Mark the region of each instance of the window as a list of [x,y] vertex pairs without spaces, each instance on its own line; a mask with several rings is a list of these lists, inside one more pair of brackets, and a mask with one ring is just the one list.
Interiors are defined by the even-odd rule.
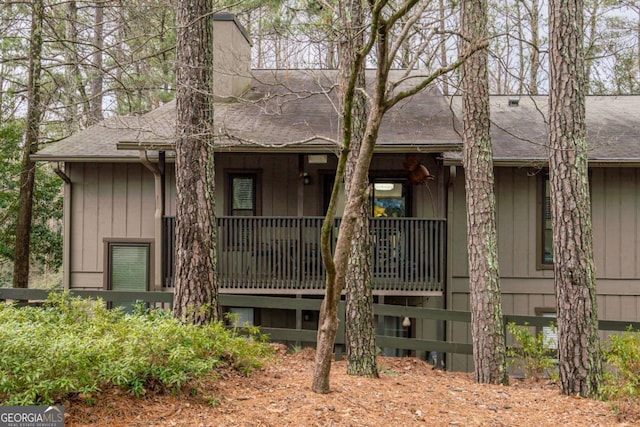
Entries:
[[226,209],[227,215],[234,217],[246,217],[246,218],[232,221],[233,228],[223,224],[219,230],[223,237],[221,241],[226,242],[227,249],[238,250],[243,250],[249,247],[255,247],[255,234],[254,232],[255,222],[251,217],[260,216],[259,172],[242,170],[242,171],[227,172],[227,180]]
[[[149,289],[151,270],[151,250],[152,244],[148,241],[126,241],[122,242],[106,241],[107,270],[106,285],[106,289],[117,291],[137,291],[144,292]],[[130,302],[111,304],[124,307],[125,311],[131,311],[134,301]]]
[[230,315],[230,320],[233,327],[253,326],[255,325],[254,314],[254,308],[245,308],[231,307],[227,310]]
[[256,174],[229,174],[229,215],[234,216],[257,216],[256,186],[257,178]]
[[556,330],[557,319],[556,308],[547,308],[535,307],[535,315],[551,319],[548,321],[554,325],[544,326],[538,329],[538,332],[542,332],[543,337],[543,341],[545,345],[552,349],[557,349],[557,328]]
[[[410,216],[409,198],[407,192],[407,187],[403,184],[404,180],[398,180],[391,178],[372,179],[370,186],[371,217],[406,217]],[[328,174],[325,179],[324,199],[324,213],[328,208],[334,177]],[[345,189],[343,183],[340,186],[336,208],[336,217],[343,216],[345,205]]]
[[407,217],[407,202],[405,192],[405,186],[400,182],[395,182],[388,180],[375,180],[371,188],[371,195],[372,217]]
[[[538,225],[537,236],[537,267],[539,270],[546,269],[553,269],[553,236],[551,214],[551,195],[549,175],[548,171],[544,170],[539,174],[538,191],[538,198],[537,221]],[[591,171],[589,169],[588,178],[588,183],[590,200],[594,200],[591,193]]]
[[539,183],[538,224],[539,224],[538,237],[538,269],[549,269],[553,268],[553,238],[551,214],[550,181],[548,171],[540,175]]

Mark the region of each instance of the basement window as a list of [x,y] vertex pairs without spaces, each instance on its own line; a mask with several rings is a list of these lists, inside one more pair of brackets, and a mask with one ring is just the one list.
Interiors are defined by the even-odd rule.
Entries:
[[[107,262],[106,289],[115,291],[144,292],[148,291],[151,280],[151,242],[127,241],[118,242],[114,241],[105,241]],[[110,303],[110,307],[119,306],[123,307],[126,312],[130,312],[133,308],[135,301],[127,302]]]
[[556,309],[552,308],[536,307],[535,312],[536,316],[540,316],[542,317],[549,318],[549,323],[553,322],[553,326],[544,326],[538,329],[538,332],[542,332],[544,344],[551,349],[557,349],[557,330],[555,325],[557,324],[557,318]]

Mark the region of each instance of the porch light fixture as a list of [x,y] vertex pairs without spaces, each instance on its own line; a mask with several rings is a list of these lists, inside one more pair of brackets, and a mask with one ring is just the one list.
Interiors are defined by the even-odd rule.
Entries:
[[[408,328],[411,326],[411,322],[409,317],[408,316],[404,316],[402,323],[402,325],[404,328]],[[405,298],[405,307],[408,307],[408,300],[409,299]]]
[[519,104],[520,98],[518,97],[510,97],[508,100],[508,106],[513,107],[517,107]]
[[327,155],[325,154],[309,154],[308,157],[308,163],[311,164],[326,164],[327,162]]
[[403,319],[402,324],[403,327],[407,328],[411,326],[411,322],[409,317],[407,316],[406,315]]
[[390,183],[375,183],[374,186],[375,190],[378,191],[392,191],[394,188],[394,184]]
[[300,175],[303,181],[303,184],[306,185],[310,185],[312,182],[310,174],[306,172],[302,172]]

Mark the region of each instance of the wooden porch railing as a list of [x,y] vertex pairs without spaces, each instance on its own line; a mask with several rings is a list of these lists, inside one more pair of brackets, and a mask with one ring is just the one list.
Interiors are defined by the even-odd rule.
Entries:
[[[323,217],[218,217],[218,261],[220,285],[223,292],[242,293],[282,293],[319,294],[324,291],[325,277],[320,251],[320,233]],[[441,293],[444,287],[445,268],[446,219],[392,218],[372,218],[370,223],[372,250],[372,282],[374,293],[381,294],[424,295]],[[165,288],[172,288],[175,258],[175,221],[173,217],[164,217],[164,240],[163,247]],[[340,220],[336,220],[333,232],[337,233]]]

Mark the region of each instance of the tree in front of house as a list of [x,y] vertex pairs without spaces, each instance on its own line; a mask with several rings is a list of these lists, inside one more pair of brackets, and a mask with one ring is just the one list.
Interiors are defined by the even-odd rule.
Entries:
[[15,236],[13,287],[18,288],[28,288],[30,265],[30,238],[32,226],[33,206],[33,195],[35,184],[35,163],[30,157],[37,151],[40,135],[40,127],[43,114],[41,100],[41,83],[43,42],[44,0],[33,0],[31,7],[31,24],[27,91],[27,113],[25,134],[19,178],[19,190]]
[[174,302],[173,308],[175,317],[191,323],[201,324],[218,320],[218,287],[216,258],[217,242],[217,230],[215,212],[214,181],[213,122],[213,19],[212,2],[205,0],[179,0],[177,10],[177,29],[176,72],[177,85],[176,106],[176,259]]
[[[51,172],[45,164],[36,164],[35,177],[33,212],[33,217],[30,236],[30,251],[31,265],[47,269],[56,270],[61,266],[62,258],[62,239],[60,226],[62,211],[62,194],[60,190],[60,179]],[[18,204],[21,148],[24,132],[24,121],[11,119],[0,124],[0,263],[13,263],[16,240],[16,227]]]
[[[345,340],[347,356],[347,374],[369,377],[378,377],[377,356],[371,282],[371,242],[369,228],[370,204],[365,202],[360,210],[354,231],[354,239],[347,271],[345,297]],[[362,31],[365,19],[363,3],[357,0],[346,0],[343,7],[338,10],[340,24],[338,44],[340,81],[339,87],[343,89],[343,94],[350,98],[343,103],[351,111],[343,111],[347,123],[350,123],[349,136],[351,149],[348,156],[345,173],[345,193],[348,194],[351,188],[351,181],[366,128],[367,110],[365,71],[363,67],[357,67],[356,79],[353,93],[347,90],[354,66],[358,60],[358,53],[364,46],[364,35]]]
[[[504,329],[502,316],[495,209],[493,162],[490,131],[489,90],[487,63],[488,51],[484,49],[473,53],[462,66],[463,163],[465,174],[467,217],[467,241],[470,283],[470,305],[475,381],[482,383],[504,384],[508,383]],[[487,39],[487,2],[483,0],[462,2],[462,29],[463,47],[468,49],[467,45]]]
[[558,365],[561,391],[565,394],[578,394],[582,396],[596,396],[602,376],[601,354],[598,333],[598,322],[589,189],[585,115],[585,99],[586,91],[583,20],[583,1],[552,0],[549,4],[549,52],[550,74],[549,109],[549,164],[554,267],[557,304]]
[[[392,41],[391,33],[399,26],[398,34],[409,35],[412,24],[426,11],[428,4],[410,0],[393,9],[386,1],[376,1],[368,4],[366,14],[369,19],[363,28],[365,35],[364,47],[356,53],[345,92],[343,110],[343,148],[339,159],[329,207],[322,229],[322,256],[326,272],[326,283],[325,296],[321,307],[318,330],[316,354],[312,384],[312,390],[317,393],[326,393],[330,391],[329,378],[333,348],[338,327],[337,309],[342,291],[345,287],[347,271],[358,218],[368,199],[368,172],[384,114],[401,101],[424,89],[444,74],[459,67],[471,53],[484,45],[474,45],[460,55],[458,59],[447,66],[414,78],[416,83],[406,89],[400,89],[389,82],[389,75],[402,38]],[[344,176],[348,153],[351,149],[351,115],[358,72],[365,64],[365,58],[372,52],[376,66],[376,77],[371,86],[372,90],[368,97],[368,112],[361,146],[355,160],[348,193],[333,256],[330,250],[331,230],[339,185]]]

